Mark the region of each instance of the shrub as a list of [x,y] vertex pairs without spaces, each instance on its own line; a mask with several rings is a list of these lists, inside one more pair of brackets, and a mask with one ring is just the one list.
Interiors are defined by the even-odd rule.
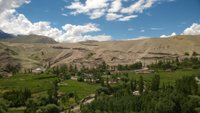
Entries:
[[31,97],[31,91],[29,89],[26,89],[22,90],[15,90],[6,92],[3,94],[3,98],[9,101],[10,103],[10,107],[17,107],[24,106],[26,101],[27,101],[27,99]]
[[38,109],[36,113],[60,113],[60,109],[57,105],[53,104],[49,104],[45,106]]
[[187,52],[184,53],[185,56],[189,56],[189,53]]
[[84,81],[84,78],[82,77],[78,77],[77,81],[82,82]]

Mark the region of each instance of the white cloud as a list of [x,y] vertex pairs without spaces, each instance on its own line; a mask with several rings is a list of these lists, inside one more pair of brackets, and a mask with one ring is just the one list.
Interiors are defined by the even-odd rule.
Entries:
[[[20,5],[26,4],[30,2],[31,1],[25,0],[17,0],[19,1],[11,0],[6,0],[7,2],[0,0],[0,6],[4,6],[4,9],[1,8],[0,11],[0,29],[8,33],[11,33],[16,35],[21,34],[25,35],[34,34],[47,36],[52,38],[60,42],[76,42],[88,40],[95,40],[100,41],[111,40],[111,36],[102,35],[94,36],[87,35],[86,33],[95,32],[101,31],[100,30],[96,24],[91,24],[91,23],[83,25],[75,25],[67,24],[62,27],[62,29],[60,29],[52,27],[50,22],[42,21],[37,22],[33,23],[25,17],[25,15],[17,13],[15,9],[16,8],[20,7]],[[10,5],[7,4],[9,3]]]
[[64,13],[60,14],[63,16],[66,16],[67,18],[68,15]]
[[135,13],[142,13],[143,11],[144,10],[148,8],[152,7],[152,5],[157,1],[155,0],[138,0],[138,1],[134,3],[128,7],[126,8],[122,8],[121,12],[124,13],[132,14]]
[[152,38],[150,37],[144,36],[140,36],[140,37],[128,39],[126,40],[139,40]]
[[123,15],[119,15],[114,13],[108,13],[106,16],[106,20],[110,21],[115,20],[119,18],[123,17]]
[[88,35],[84,35],[85,33],[94,32],[100,31],[100,29],[94,24],[88,23],[90,24],[82,25],[76,25],[66,24],[66,25],[62,27],[65,32],[66,33],[61,34],[63,35],[59,37],[58,40],[58,41],[63,42],[63,41],[72,42],[78,42],[82,41],[91,40],[104,41],[111,40],[112,38],[111,36],[103,35],[92,36]]
[[131,28],[128,28],[128,31],[133,31],[135,29]]
[[125,16],[119,19],[119,21],[128,21],[139,16],[135,15],[128,15],[130,16]]
[[86,0],[85,3],[79,2],[81,1],[76,1],[74,0],[69,6],[65,6],[65,8],[72,10],[70,13],[70,14],[74,15],[83,14],[88,15],[90,19],[95,19],[99,18],[103,16],[106,16],[106,20],[110,21],[114,20],[123,21],[128,21],[136,17],[137,17],[137,13],[141,13],[146,9],[150,8],[157,0],[139,0],[135,2],[135,0],[132,0],[130,1],[134,3],[128,7],[123,7],[123,2],[128,2],[128,0]]
[[[193,23],[192,25],[184,30],[182,34],[181,32],[181,35],[200,35],[200,24],[196,23]],[[164,38],[172,37],[178,35],[174,32],[170,35],[162,35],[159,37]]]
[[185,35],[200,35],[200,24],[197,23],[193,23],[192,25],[184,30],[182,34]]
[[155,31],[159,30],[163,30],[163,28],[156,27],[153,27],[149,29]]
[[112,2],[111,7],[111,8],[107,11],[112,13],[117,12],[121,9],[122,5],[121,0],[116,0]]
[[20,7],[21,5],[30,3],[30,0],[0,0],[0,14],[4,12],[6,8],[7,9],[9,10],[14,9]]
[[10,15],[6,18],[1,18],[1,15],[0,18],[0,29],[1,29],[6,32],[9,33],[16,34],[14,35],[22,34],[26,35],[31,34],[35,34],[47,36],[54,38],[52,37],[56,37],[62,34],[62,33],[63,32],[56,28],[53,28],[51,27],[49,22],[42,21],[34,23],[30,22],[23,14],[17,14],[9,13],[12,15]]
[[107,4],[108,0],[86,0],[85,3],[85,4],[80,3],[82,2],[77,1],[73,2],[70,6],[66,6],[64,7],[72,10],[75,10],[70,13],[74,15],[81,14],[83,14],[81,13],[89,15],[91,19],[95,19],[100,17],[104,15],[105,11],[104,12],[105,8],[107,8],[109,4],[108,3]]
[[170,35],[161,35],[160,38],[167,38],[172,37],[178,35],[174,32]]
[[143,29],[141,30],[139,31],[141,32],[145,32],[145,30]]
[[71,42],[71,43],[85,41],[89,40],[100,41],[105,41],[112,40],[112,37],[107,35],[101,35],[93,36],[89,35],[79,36],[74,37],[74,36],[69,37],[66,35],[63,35],[66,37],[67,36],[67,38],[64,38],[64,41],[63,40],[63,38],[60,38],[59,41],[62,42]]
[[90,19],[96,19],[102,17],[104,15],[105,11],[104,9],[98,9],[94,10],[90,13],[87,14],[90,15]]

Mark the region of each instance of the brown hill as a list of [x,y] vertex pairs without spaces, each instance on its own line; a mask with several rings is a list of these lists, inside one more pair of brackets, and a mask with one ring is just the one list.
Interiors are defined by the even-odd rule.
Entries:
[[126,64],[130,64],[141,60],[145,64],[149,64],[157,60],[162,59],[172,59],[177,57],[181,58],[185,57],[183,53],[188,53],[191,55],[194,51],[200,54],[200,35],[196,36],[178,36],[171,38],[153,38],[137,40],[121,41],[117,41],[97,42],[93,41],[78,43],[70,43],[48,44],[42,44],[36,43],[34,44],[20,43],[1,42],[8,48],[17,54],[15,55],[11,54],[10,56],[18,60],[24,68],[33,68],[45,66],[49,65],[54,66],[59,65],[64,63],[67,64],[75,64],[78,66],[84,65],[90,67],[94,67],[98,64],[104,61],[109,65]]

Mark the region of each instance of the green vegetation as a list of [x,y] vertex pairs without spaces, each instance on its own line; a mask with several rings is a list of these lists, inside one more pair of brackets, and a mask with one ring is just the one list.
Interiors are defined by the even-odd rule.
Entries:
[[[120,78],[120,81],[116,82],[119,84],[105,84],[97,91],[97,95],[96,100],[89,104],[83,105],[81,107],[81,112],[84,113],[136,113],[134,112],[141,113],[198,113],[200,106],[200,93],[199,88],[197,82],[194,78],[199,76],[200,72],[199,67],[200,69],[200,59],[196,57],[188,58],[179,61],[179,59],[169,61],[171,60],[162,61],[152,64],[147,67],[156,71],[154,73],[142,74],[137,74],[131,69],[125,68],[129,66],[122,66],[118,65],[118,70],[124,70],[121,72],[115,73],[115,74],[108,78],[108,81],[113,81],[116,77],[111,77],[116,76]],[[128,70],[130,71],[123,71]]]
[[[112,93],[108,95],[103,92],[99,93],[98,97],[96,97],[96,100],[89,104],[88,104],[81,106],[81,113],[135,113],[133,112],[142,113],[198,113],[197,109],[199,109],[200,105],[200,97],[199,95],[197,82],[194,80],[194,76],[183,77],[182,79],[177,80],[175,86],[168,85],[164,87],[157,89],[159,84],[152,85],[155,84],[152,82],[159,82],[159,75],[155,75],[153,79],[151,81],[152,86],[152,90],[149,90],[146,88],[144,92],[139,95],[133,95],[131,88],[131,86],[129,82],[116,86],[119,88],[108,86],[107,86],[110,92],[112,92]],[[142,81],[142,77],[141,76],[138,85],[140,86],[140,81]],[[140,90],[140,87],[139,88],[138,90]]]
[[[175,84],[175,80],[179,79],[185,76],[199,75],[200,71],[199,69],[178,69],[180,70],[172,71],[162,71],[162,70],[155,72],[155,73],[160,75],[160,80],[161,86],[163,83],[168,84]],[[133,71],[129,71],[128,74],[129,74],[129,78],[134,80],[135,79],[139,79],[140,76],[143,76],[144,80],[144,81],[149,82],[150,82],[152,78],[154,75],[154,73],[145,74],[137,74]]]
[[138,89],[140,94],[142,94],[144,89],[144,83],[143,78],[144,77],[140,76],[138,86],[139,84],[139,89]]
[[184,53],[185,56],[189,56],[189,53],[187,52]]
[[100,86],[97,84],[96,86],[94,83],[94,85],[82,82],[80,82],[72,80],[65,80],[64,82],[63,80],[60,84],[60,91],[63,92],[73,93],[77,93],[78,97],[82,99],[83,98],[89,95],[90,94],[95,93],[96,89]]
[[[61,108],[56,105],[58,105],[63,107],[66,108],[73,104],[74,104],[87,96],[91,94],[94,94],[96,90],[99,86],[98,84],[90,84],[73,80],[64,80],[60,81],[58,78],[62,76],[57,76],[49,74],[34,74],[28,73],[30,74],[17,74],[14,76],[8,78],[4,78],[0,79],[0,89],[1,91],[0,100],[1,98],[6,102],[0,103],[0,107],[3,113],[7,111],[10,113],[23,113],[38,112],[45,113],[60,112]],[[27,108],[19,109],[24,106],[28,107]],[[16,109],[11,107],[17,107]],[[9,103],[10,104],[5,104],[5,103]]]
[[8,110],[8,106],[7,106],[5,101],[2,99],[0,99],[0,113],[6,113]]
[[16,107],[25,106],[25,101],[26,103],[27,99],[31,97],[31,91],[29,89],[25,89],[23,90],[16,90],[8,91],[3,94],[3,97],[4,99],[9,101],[9,106],[12,107]]
[[151,86],[151,90],[154,91],[158,91],[160,87],[159,88],[160,82],[160,76],[157,74],[156,73],[152,79]]
[[192,54],[192,56],[198,56],[199,54],[198,53],[194,51]]
[[40,75],[34,74],[15,74],[17,75],[7,78],[0,79],[0,92],[5,92],[9,90],[15,90],[26,89],[24,88],[30,89],[32,93],[38,93],[38,94],[42,92],[46,91],[50,88],[51,84],[56,78],[57,77],[53,75],[43,74],[38,74]]
[[153,63],[150,65],[147,66],[151,69],[158,70],[168,70],[175,71],[177,69],[183,69],[188,68],[199,69],[200,67],[200,58],[196,57],[198,55],[196,52],[193,53],[193,57],[189,58],[185,58],[181,60],[180,61],[177,57],[176,60],[161,60],[155,63]]
[[136,62],[136,63],[129,65],[120,65],[120,63],[117,67],[117,70],[121,71],[126,70],[130,70],[141,69],[142,67],[142,63],[140,62]]
[[26,108],[10,108],[9,110],[8,108],[8,113],[24,113],[24,109]]
[[[142,62],[136,62],[135,64],[127,65],[109,66],[104,62],[95,68],[87,68],[83,66],[80,70],[76,65],[62,65],[47,69],[46,71],[39,74],[33,74],[31,70],[24,71],[27,73],[16,73],[14,76],[0,79],[0,113],[8,112],[11,113],[15,112],[24,113],[59,113],[62,111],[69,111],[80,105],[82,113],[100,113],[98,112],[107,113],[160,113],[197,113],[197,111],[200,107],[199,103],[200,88],[197,84],[197,80],[193,77],[200,77],[200,58],[194,57],[179,61],[178,59],[170,61],[161,61],[147,66],[151,70],[155,70],[148,73],[139,73],[142,68]],[[95,99],[92,103],[86,104],[83,103],[90,99]]]

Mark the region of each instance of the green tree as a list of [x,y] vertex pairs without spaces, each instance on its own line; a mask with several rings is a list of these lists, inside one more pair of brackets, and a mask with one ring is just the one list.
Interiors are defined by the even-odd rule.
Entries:
[[8,106],[13,107],[17,107],[24,106],[26,101],[27,101],[27,99],[31,97],[31,91],[29,89],[25,89],[23,90],[15,90],[9,91],[4,93],[3,96],[4,99],[9,101],[10,103],[10,105]]
[[194,76],[188,76],[184,77],[182,79],[176,80],[175,86],[176,90],[182,93],[187,94],[197,94],[198,92],[198,85],[195,79],[194,80]]
[[175,109],[176,105],[173,101],[167,98],[161,98],[157,104],[155,106],[155,113],[176,113],[174,109]]
[[136,85],[136,80],[131,79],[133,80],[130,81],[130,85],[131,91],[135,91],[136,89],[137,83]]
[[139,93],[142,94],[144,89],[144,83],[143,78],[144,77],[140,76],[138,84],[139,86]]
[[155,74],[152,79],[151,84],[151,90],[154,91],[158,91],[159,90],[160,80],[160,76],[157,74]]
[[48,97],[49,103],[54,104],[56,104],[57,106],[58,100],[58,86],[59,80],[55,80],[53,83],[52,87],[49,91],[48,89]]
[[53,104],[49,104],[47,105],[42,107],[38,109],[36,113],[60,113],[60,109],[57,105]]
[[198,53],[194,51],[192,54],[192,56],[197,56],[198,54]]
[[30,99],[28,99],[26,103],[26,108],[24,112],[25,113],[36,113],[36,112],[38,108],[37,101],[39,101],[32,98]]

